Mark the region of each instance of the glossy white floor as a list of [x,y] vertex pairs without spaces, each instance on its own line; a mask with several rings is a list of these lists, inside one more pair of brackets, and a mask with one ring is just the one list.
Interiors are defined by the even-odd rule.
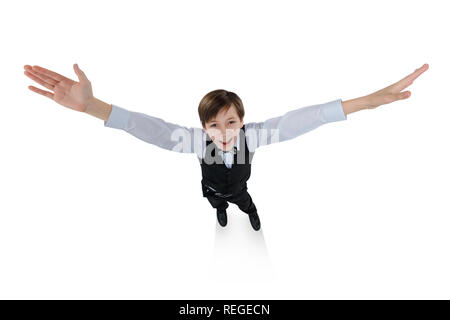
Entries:
[[[215,279],[219,273],[225,275],[224,280],[226,282],[240,281],[259,282],[263,279],[265,281],[274,276],[274,270],[266,244],[264,236],[264,227],[256,231],[251,227],[249,219],[246,214],[233,212],[233,214],[228,214],[228,223],[226,227],[222,227],[216,220],[216,227],[215,242],[211,274]],[[229,274],[235,275],[230,280]]]

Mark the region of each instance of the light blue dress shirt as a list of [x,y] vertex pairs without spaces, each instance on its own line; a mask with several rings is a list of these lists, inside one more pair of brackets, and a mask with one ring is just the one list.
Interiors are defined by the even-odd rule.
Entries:
[[[159,118],[142,113],[131,111],[113,104],[109,118],[104,122],[104,126],[125,131],[139,139],[167,150],[185,153],[196,153],[199,158],[204,158],[206,150],[206,134],[201,127],[187,127],[165,121]],[[250,152],[263,145],[289,140],[327,123],[348,119],[343,110],[341,98],[326,103],[307,106],[292,110],[281,116],[272,118],[262,122],[250,122],[245,124],[246,128],[245,134],[247,146]],[[226,166],[231,169],[233,158],[232,149],[230,152],[220,152]],[[239,134],[235,146],[239,151]]]

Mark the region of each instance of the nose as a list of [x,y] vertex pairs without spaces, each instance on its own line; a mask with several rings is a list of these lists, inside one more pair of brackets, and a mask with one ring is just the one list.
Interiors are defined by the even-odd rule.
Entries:
[[[213,137],[214,135],[216,139],[218,139],[223,142],[228,142],[231,138],[233,136],[233,132],[228,129],[228,130],[225,128],[215,128],[215,129],[212,133]],[[214,133],[215,131],[215,135]]]
[[222,141],[227,142],[233,137],[233,133],[232,130],[228,130],[230,129],[223,131],[221,131],[221,133]]

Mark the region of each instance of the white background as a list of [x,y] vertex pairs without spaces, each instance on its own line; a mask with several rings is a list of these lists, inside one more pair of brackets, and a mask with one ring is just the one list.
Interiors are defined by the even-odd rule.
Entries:
[[[448,85],[449,63],[448,35],[449,25],[445,1],[254,1],[14,1],[2,6],[0,24],[2,31],[0,157],[0,299],[55,299],[345,299],[450,298],[449,121]],[[347,100],[371,93],[403,78],[427,62],[431,67],[408,88],[413,93],[409,99],[348,115],[348,120],[327,124],[292,140],[261,147],[256,151],[248,187],[260,215],[262,231],[253,231],[246,215],[233,203],[228,208],[229,224],[223,229],[217,225],[215,211],[201,193],[201,170],[195,154],[178,154],[144,142],[120,130],[106,128],[98,118],[75,112],[27,89],[28,84],[41,87],[23,74],[24,64],[43,66],[76,80],[72,64],[77,63],[92,82],[95,96],[103,101],[189,127],[200,126],[197,109],[202,96],[215,89],[227,89],[241,96],[246,110],[244,122],[263,121],[300,107],[340,99]]]

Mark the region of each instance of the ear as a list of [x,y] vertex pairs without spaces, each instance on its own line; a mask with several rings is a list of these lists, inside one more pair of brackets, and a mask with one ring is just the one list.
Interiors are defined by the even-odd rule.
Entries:
[[244,124],[244,120],[243,118],[240,122],[240,128],[242,128]]

